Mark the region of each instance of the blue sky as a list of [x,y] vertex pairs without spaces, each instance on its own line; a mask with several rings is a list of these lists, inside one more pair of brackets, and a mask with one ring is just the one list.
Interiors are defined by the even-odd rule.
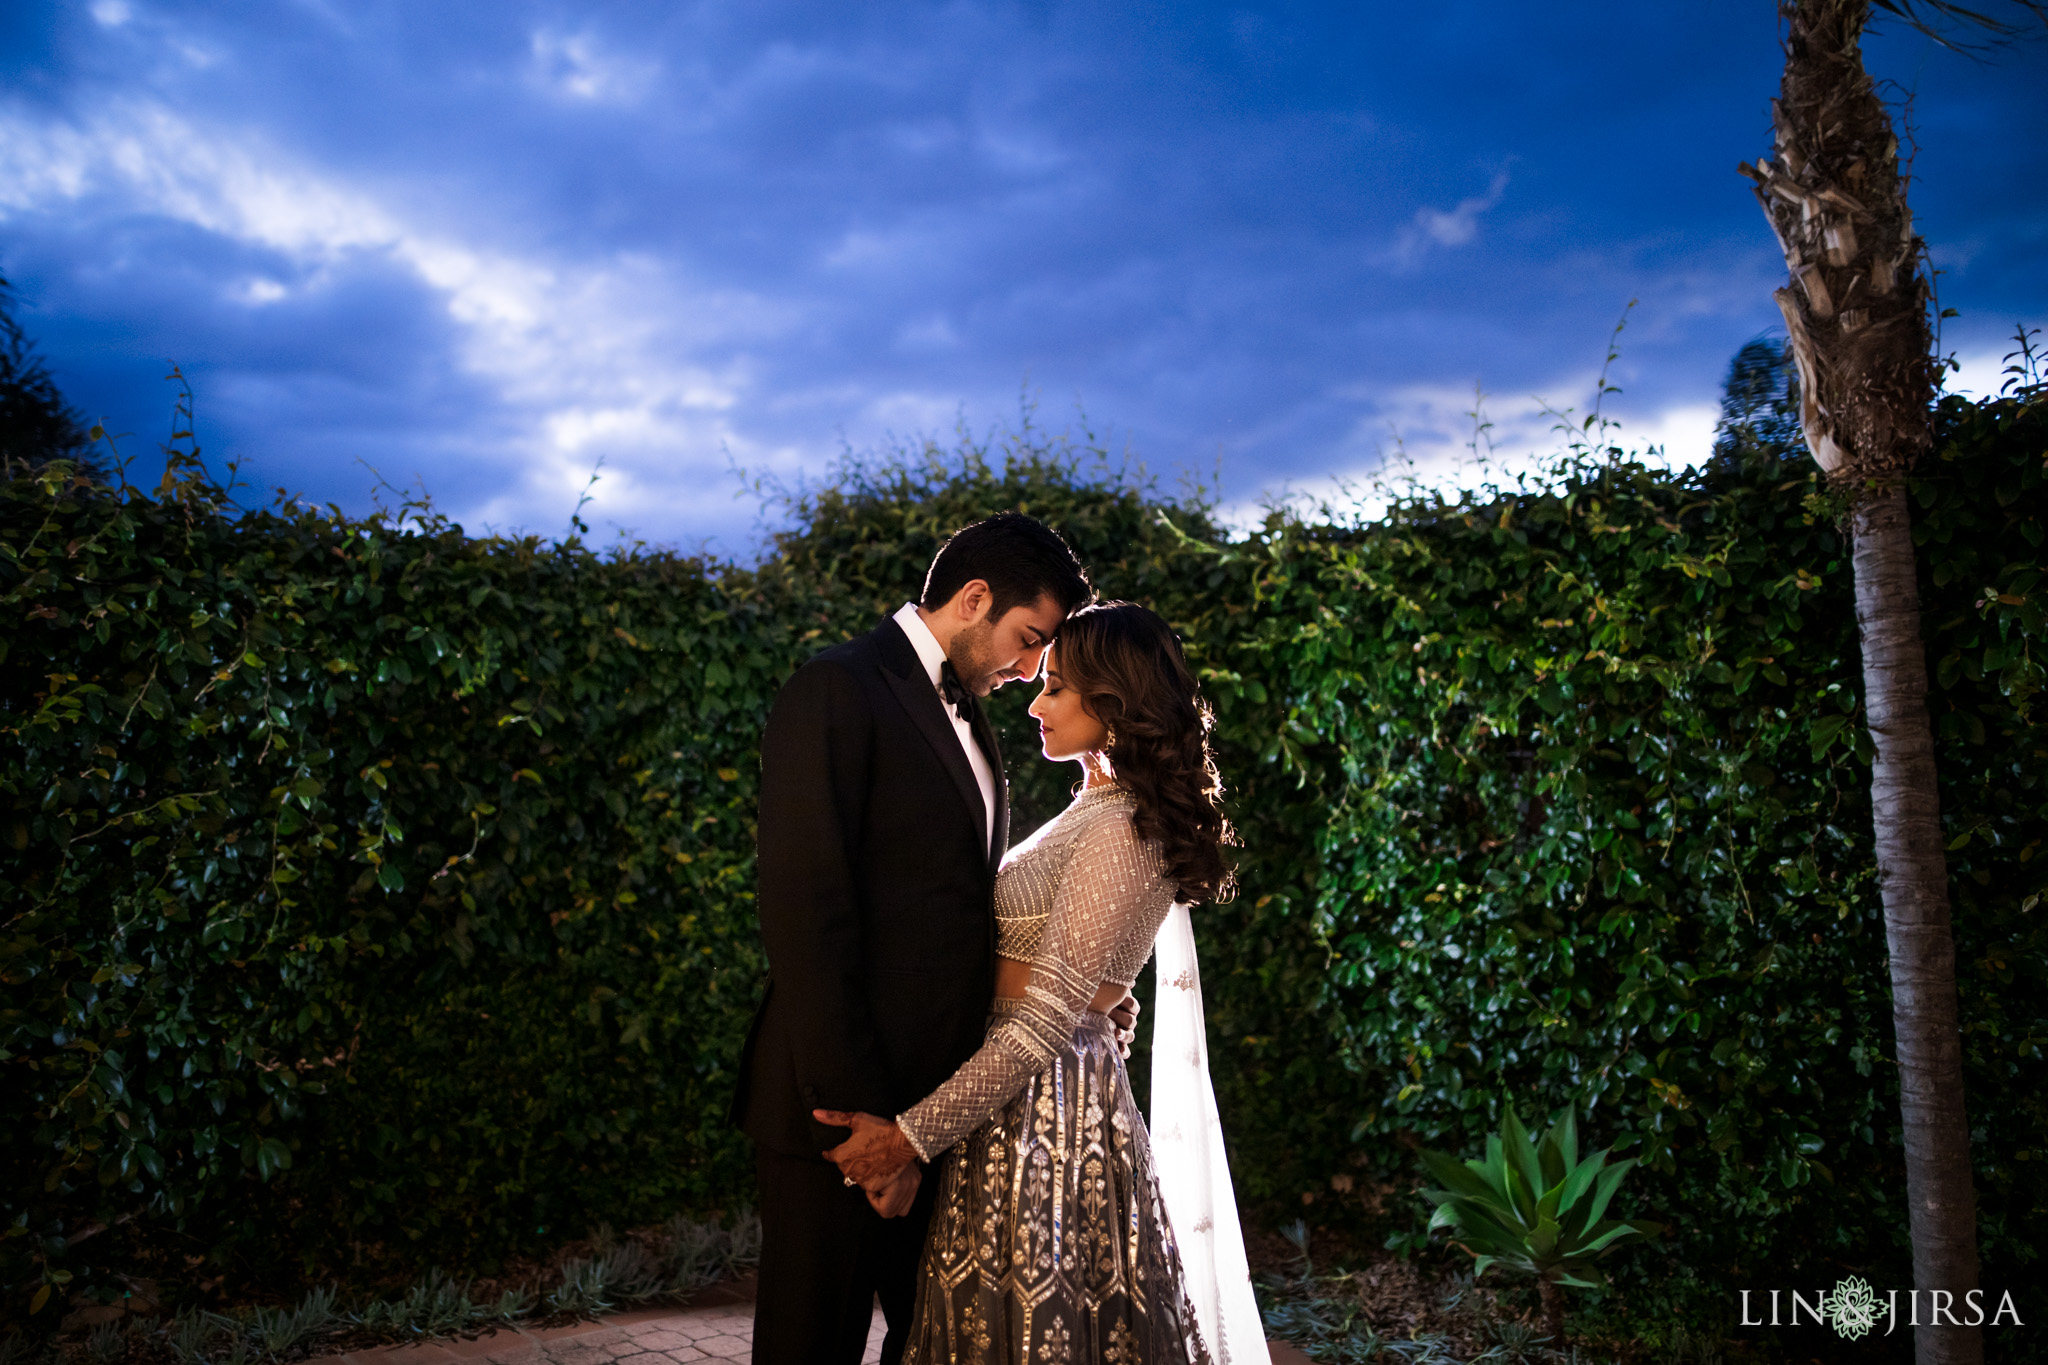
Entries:
[[[1547,444],[1535,400],[1583,406],[1623,305],[1638,298],[1615,371],[1626,432],[1681,459],[1703,450],[1728,356],[1773,324],[1782,264],[1734,163],[1764,151],[1780,60],[1770,3],[1345,5],[751,3],[9,0],[0,13],[0,262],[67,394],[146,453],[168,428],[167,358],[193,378],[208,453],[238,456],[253,482],[365,509],[375,467],[397,484],[417,480],[471,529],[560,531],[598,457],[607,468],[587,518],[652,539],[745,554],[755,516],[731,469],[814,475],[842,448],[1012,419],[1027,384],[1055,430],[1082,405],[1097,430],[1162,474],[1217,472],[1231,506],[1368,475],[1396,444],[1432,472],[1458,452],[1474,383],[1484,384],[1508,451]],[[1977,64],[1906,32],[1870,42],[1869,65],[1913,97],[1917,221],[1933,245],[1964,385],[1988,381],[2015,320],[2048,321],[2048,50],[2039,39]]]

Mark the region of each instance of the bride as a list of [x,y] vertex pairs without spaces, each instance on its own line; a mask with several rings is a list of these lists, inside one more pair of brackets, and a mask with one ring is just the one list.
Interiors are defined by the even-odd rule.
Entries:
[[[938,1164],[940,1188],[920,1266],[906,1365],[1022,1361],[1058,1363],[1267,1362],[1210,1085],[1188,906],[1229,894],[1219,779],[1206,742],[1210,718],[1172,631],[1147,608],[1111,602],[1078,611],[1061,626],[1035,703],[1046,758],[1080,762],[1085,781],[1069,808],[1007,855],[996,885],[997,991],[985,1044],[949,1080],[894,1119],[818,1110],[819,1121],[854,1128],[849,1141],[826,1153],[885,1215],[894,1213],[898,1178],[912,1160]],[[1158,940],[1152,1134],[1136,1106],[1113,1025],[1103,1012],[1123,997]]]

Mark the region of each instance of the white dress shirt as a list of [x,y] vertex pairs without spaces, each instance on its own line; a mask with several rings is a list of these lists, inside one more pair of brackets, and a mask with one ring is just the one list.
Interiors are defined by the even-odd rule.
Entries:
[[[983,803],[985,825],[984,848],[992,844],[995,806],[995,779],[991,766],[974,737],[970,726],[941,695],[940,699],[974,775]],[[923,665],[932,687],[937,691],[946,657],[944,650],[920,615],[916,604],[907,602],[891,618],[905,631]]]

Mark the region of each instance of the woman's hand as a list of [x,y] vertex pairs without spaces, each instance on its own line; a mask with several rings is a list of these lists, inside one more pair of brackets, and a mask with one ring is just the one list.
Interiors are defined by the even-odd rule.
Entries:
[[822,1124],[852,1128],[852,1136],[844,1143],[824,1152],[824,1156],[837,1165],[848,1182],[860,1185],[873,1200],[886,1197],[897,1176],[919,1158],[897,1123],[867,1113],[816,1109],[812,1116]]
[[1128,1060],[1135,1037],[1136,1026],[1141,1007],[1140,1003],[1128,990],[1122,998],[1106,1012],[1116,1029],[1115,1038],[1123,1057]]
[[900,1217],[908,1213],[913,1204],[922,1179],[922,1168],[914,1162],[902,1169],[881,1195],[863,1190],[869,1203],[882,1218]]

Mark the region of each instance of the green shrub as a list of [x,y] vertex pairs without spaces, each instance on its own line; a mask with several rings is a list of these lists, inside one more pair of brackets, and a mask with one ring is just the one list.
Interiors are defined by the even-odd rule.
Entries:
[[[797,633],[688,558],[467,538],[443,521],[353,520],[291,507],[243,516],[189,470],[164,496],[119,495],[43,472],[2,489],[8,582],[5,825],[12,865],[5,892],[5,1201],[28,1235],[5,1252],[39,1262],[82,1226],[142,1214],[211,1252],[241,1240],[253,1259],[318,1262],[526,1246],[636,1211],[743,1201],[748,1163],[721,1123],[733,1062],[762,971],[750,916],[752,744],[772,688],[803,651]],[[26,1292],[18,1258],[9,1291]]]
[[[1804,503],[1818,488],[1810,464],[1752,450],[1685,477],[1583,461],[1549,486],[1406,504],[1372,527],[1293,529],[1290,555],[1243,551],[1269,624],[1241,671],[1287,689],[1273,730],[1324,801],[1310,891],[1296,903],[1327,946],[1315,1006],[1362,1091],[1355,1137],[1384,1169],[1398,1137],[1462,1146],[1495,1124],[1498,1087],[1546,1107],[1589,1103],[1603,1141],[1641,1137],[1646,1211],[1674,1225],[1668,1251],[1630,1252],[1627,1264],[1726,1304],[1725,1286],[1858,1265],[1909,1284],[1882,917],[1874,884],[1850,565],[1836,526]],[[1956,914],[1975,1149],[1986,1191],[1986,1282],[2030,1283],[2031,1221],[2048,1209],[2048,1181],[2036,1159],[2048,934],[2022,907],[2043,883],[2031,849],[2048,831],[2041,781],[2048,731],[2025,706],[2037,663],[2048,407],[1944,402],[1942,447],[1916,486],[1946,812],[1958,844]],[[1968,539],[1968,570],[1946,557]],[[1299,1050],[1299,1033],[1260,1046]]]
[[[1625,1292],[1704,1293],[1842,1264],[1905,1274],[1882,925],[1872,878],[1849,565],[1806,466],[1750,449],[1683,476],[1581,458],[1544,485],[1402,501],[1381,521],[1276,514],[1243,536],[1028,428],[1006,443],[859,464],[790,506],[791,525],[752,569],[637,549],[471,538],[425,511],[360,520],[289,506],[244,514],[181,461],[159,494],[119,493],[44,471],[1,485],[0,822],[12,873],[0,887],[0,1126],[10,1312],[60,1274],[96,1275],[153,1236],[215,1256],[239,1275],[493,1257],[581,1232],[747,1201],[748,1160],[722,1113],[763,968],[750,911],[754,740],[776,685],[811,650],[863,628],[915,592],[941,535],[987,510],[1016,506],[1064,530],[1109,594],[1147,601],[1181,629],[1219,715],[1218,748],[1243,838],[1240,899],[1199,913],[1217,1084],[1242,1195],[1255,1207],[1327,1210],[1354,1165],[1405,1174],[1410,1143],[1461,1146],[1496,1122],[1496,1095],[1545,1109],[1586,1104],[1596,1141],[1641,1140],[1643,1211],[1673,1225],[1668,1249],[1618,1258]],[[2039,682],[2042,407],[1947,403],[1942,451],[1917,484],[1977,1150],[1990,1281],[2019,1285],[2048,1192],[2041,1152],[2048,941],[2040,911],[2044,731],[2027,704]],[[1070,774],[1036,759],[1024,693],[996,698],[1021,833],[1061,805]]]
[[1503,1105],[1500,1133],[1486,1137],[1484,1158],[1461,1160],[1452,1155],[1426,1150],[1420,1153],[1425,1167],[1445,1188],[1422,1192],[1435,1209],[1429,1228],[1448,1228],[1473,1255],[1475,1280],[1496,1264],[1538,1281],[1547,1329],[1554,1338],[1562,1334],[1562,1287],[1595,1289],[1606,1283],[1597,1263],[1629,1240],[1660,1235],[1660,1224],[1605,1218],[1619,1186],[1635,1163],[1633,1157],[1609,1164],[1606,1149],[1580,1157],[1575,1114],[1566,1107],[1539,1141],[1524,1128],[1511,1103]]

